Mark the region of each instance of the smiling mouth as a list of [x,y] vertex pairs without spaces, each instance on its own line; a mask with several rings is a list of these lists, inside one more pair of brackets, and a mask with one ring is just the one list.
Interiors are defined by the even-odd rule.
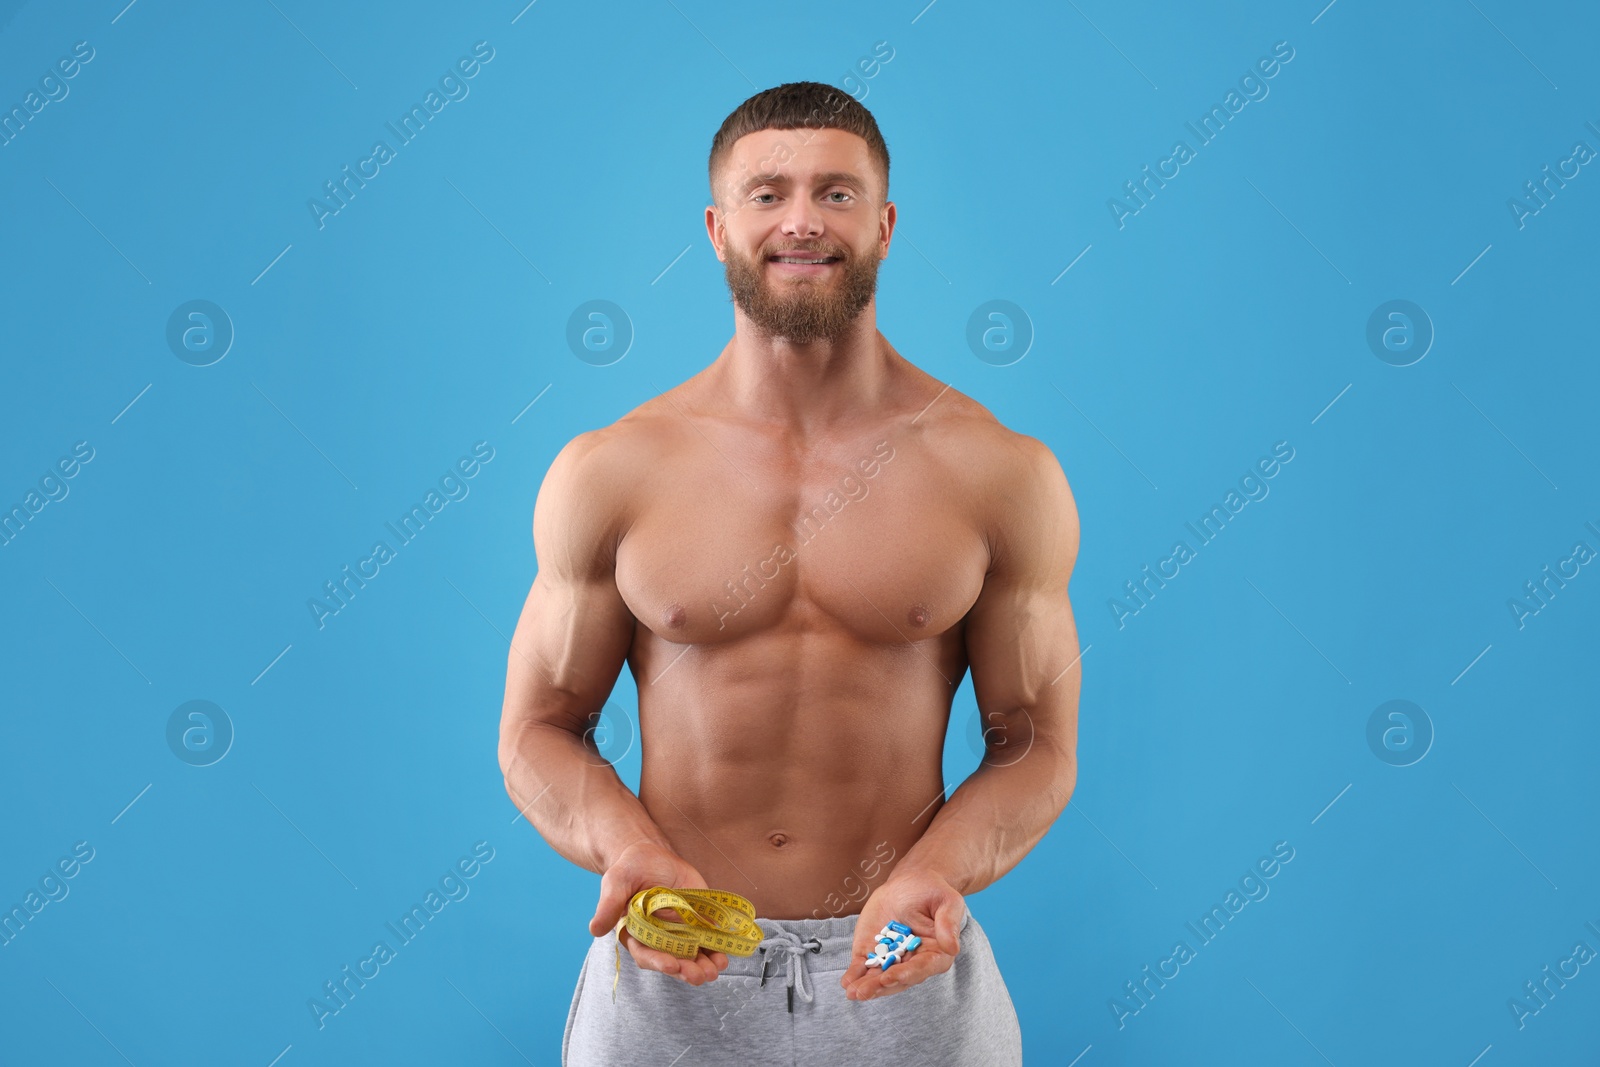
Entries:
[[839,261],[839,257],[813,255],[809,256],[795,255],[779,255],[768,258],[770,262],[791,265],[828,265]]

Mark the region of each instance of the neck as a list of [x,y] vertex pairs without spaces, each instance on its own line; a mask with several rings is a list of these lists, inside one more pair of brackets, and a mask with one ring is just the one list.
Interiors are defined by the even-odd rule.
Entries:
[[803,434],[849,422],[866,412],[881,409],[890,390],[897,355],[876,328],[874,299],[839,337],[800,344],[766,334],[745,316],[742,309],[735,308],[736,333],[713,366],[730,406],[744,417],[779,424]]

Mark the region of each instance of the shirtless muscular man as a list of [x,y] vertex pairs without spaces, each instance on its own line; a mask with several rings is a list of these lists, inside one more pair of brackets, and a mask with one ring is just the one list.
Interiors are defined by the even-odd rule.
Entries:
[[[729,115],[712,142],[706,227],[734,298],[734,337],[704,370],[605,427],[578,435],[553,459],[532,515],[538,568],[509,651],[499,757],[511,799],[559,855],[602,877],[589,950],[568,1012],[563,1064],[762,1064],[888,1062],[973,1065],[1021,1063],[1018,1019],[986,938],[963,899],[1003,877],[1044,836],[1075,788],[1079,650],[1067,589],[1080,538],[1075,504],[1058,460],[1039,440],[1007,430],[985,407],[913,366],[876,329],[875,282],[895,229],[887,147],[869,111],[829,85],[799,81],[757,93]],[[621,968],[612,931],[633,894],[652,886],[721,888],[751,899],[766,940],[749,959],[708,952],[684,961],[621,934]],[[587,736],[626,661],[637,683],[642,770],[635,797]],[[969,668],[989,750],[977,769],[946,800],[941,757],[954,693]],[[864,967],[873,935],[893,918],[912,927],[924,946],[887,972]]]

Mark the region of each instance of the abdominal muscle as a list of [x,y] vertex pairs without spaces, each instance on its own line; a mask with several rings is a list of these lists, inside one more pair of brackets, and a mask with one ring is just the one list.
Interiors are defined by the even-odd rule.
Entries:
[[836,639],[825,657],[796,656],[793,645],[770,657],[744,640],[729,648],[694,648],[656,685],[640,687],[641,802],[680,855],[700,872],[710,887],[745,895],[764,919],[820,918],[858,913],[871,890],[882,884],[929,825],[943,800],[942,753],[953,691],[945,677],[960,679],[966,664],[948,662],[960,639],[948,633],[919,645],[871,646]]

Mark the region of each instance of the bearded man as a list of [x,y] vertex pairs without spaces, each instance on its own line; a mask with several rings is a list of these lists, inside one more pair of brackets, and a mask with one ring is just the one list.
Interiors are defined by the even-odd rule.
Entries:
[[[831,86],[800,81],[757,93],[727,117],[711,143],[706,227],[734,300],[734,336],[704,370],[607,426],[574,437],[551,463],[532,517],[538,570],[511,643],[499,751],[509,796],[555,851],[601,878],[588,951],[568,1013],[562,1064],[849,1064],[1016,1065],[1022,1060],[1018,1019],[988,940],[964,899],[1001,878],[1042,838],[1075,788],[1079,650],[1067,589],[1080,538],[1074,501],[1058,461],[1042,442],[1007,429],[983,406],[912,365],[876,328],[875,283],[896,226],[887,147],[870,112]],[[646,946],[617,924],[633,894],[650,887],[713,887],[747,897],[765,938],[749,958],[704,950],[688,960]],[[636,796],[598,754],[590,734],[625,661],[636,679],[642,768]],[[941,759],[954,693],[969,668],[989,753],[947,800]],[[888,970],[865,965],[876,933],[892,920],[907,925],[923,944]]]

